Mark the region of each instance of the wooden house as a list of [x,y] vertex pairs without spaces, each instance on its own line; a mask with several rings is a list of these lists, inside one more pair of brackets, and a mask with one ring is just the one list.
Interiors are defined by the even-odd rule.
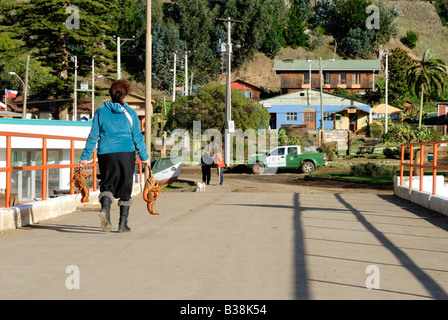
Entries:
[[254,85],[253,85],[241,80],[236,80],[231,83],[231,87],[243,93],[247,99],[248,98],[253,99],[258,101],[260,100],[260,96],[263,91],[264,90],[260,88]]
[[[338,88],[342,88],[346,90],[351,94],[363,95],[374,90],[375,82],[375,74],[378,74],[381,69],[381,60],[322,60],[322,89],[326,92],[332,93]],[[299,60],[288,59],[284,60],[276,60],[274,63],[274,71],[281,76],[281,90],[282,94],[289,93],[305,89],[320,89],[319,79],[320,77],[320,62],[315,60]]]

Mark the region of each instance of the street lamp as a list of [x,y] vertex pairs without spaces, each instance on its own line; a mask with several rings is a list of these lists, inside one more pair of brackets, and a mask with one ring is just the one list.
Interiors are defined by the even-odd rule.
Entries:
[[238,20],[233,20],[229,17],[226,19],[222,19],[218,18],[217,21],[221,21],[225,23],[227,28],[227,42],[226,46],[227,54],[227,64],[226,87],[226,96],[225,119],[225,138],[224,136],[225,144],[225,150],[224,154],[225,158],[224,161],[226,165],[229,165],[231,160],[230,153],[230,133],[234,131],[234,127],[233,122],[231,119],[231,57],[232,53],[231,34],[232,23],[241,23],[244,21]]
[[385,87],[385,133],[389,132],[388,131],[388,57],[393,54],[392,53],[384,52],[381,55],[386,57],[386,61],[385,74],[386,78]]
[[27,86],[25,83],[15,72],[11,71],[7,73],[10,75],[13,75],[17,77],[20,81],[22,83],[24,95],[24,101],[22,114],[22,118],[24,119],[26,118],[27,100]]

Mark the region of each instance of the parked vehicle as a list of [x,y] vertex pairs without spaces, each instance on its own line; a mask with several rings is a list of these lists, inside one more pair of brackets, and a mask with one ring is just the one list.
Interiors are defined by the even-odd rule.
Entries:
[[251,168],[253,173],[258,174],[262,174],[266,168],[299,168],[304,173],[312,173],[317,167],[328,164],[325,153],[301,153],[301,146],[279,146],[266,154],[253,156],[248,161],[248,167]]

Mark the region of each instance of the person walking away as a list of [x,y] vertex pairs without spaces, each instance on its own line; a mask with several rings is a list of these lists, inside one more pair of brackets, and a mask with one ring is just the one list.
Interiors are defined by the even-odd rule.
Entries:
[[217,152],[216,151],[214,160],[217,167],[218,175],[218,184],[221,185],[223,184],[223,167],[225,166],[224,162],[222,158],[221,152]]
[[132,204],[131,196],[133,184],[133,177],[135,165],[136,149],[142,162],[149,166],[149,157],[139,124],[139,120],[136,111],[123,102],[130,90],[130,84],[125,80],[117,80],[111,86],[109,92],[111,99],[95,111],[91,130],[87,139],[85,147],[81,155],[80,166],[85,167],[97,144],[98,148],[98,162],[101,179],[99,201],[101,205],[99,216],[102,229],[107,232],[112,230],[110,218],[110,208],[114,199],[119,199],[118,203],[120,210],[118,233],[131,231],[128,225],[129,210]]
[[201,160],[202,178],[202,182],[207,184],[208,185],[209,185],[211,177],[211,167],[214,161],[212,157],[211,158],[210,153],[211,152],[207,151],[202,155]]

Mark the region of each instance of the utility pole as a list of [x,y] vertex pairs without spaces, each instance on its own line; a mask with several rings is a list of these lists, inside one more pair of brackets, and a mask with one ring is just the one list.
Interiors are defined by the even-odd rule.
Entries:
[[176,96],[176,71],[177,57],[177,53],[174,53],[174,60],[173,77],[173,102],[175,102]]
[[93,55],[92,58],[92,90],[91,88],[92,94],[91,112],[91,116],[92,120],[94,116],[94,108],[95,90],[94,86],[95,84],[95,80],[94,63],[95,55]]
[[121,46],[127,41],[133,41],[135,40],[135,36],[134,35],[132,39],[122,39],[119,37],[113,36],[114,40],[116,38],[116,43],[115,41],[111,39],[105,39],[114,42],[117,47],[117,80],[121,79],[122,76],[121,71]]
[[188,96],[188,55],[186,51],[185,56],[185,61],[184,65],[185,69],[185,96]]
[[[117,37],[117,44],[116,42],[117,48],[117,80],[121,79],[122,76],[121,71],[121,45],[122,45],[127,41],[133,41],[135,40],[135,36],[134,35],[132,39],[120,39],[120,37]],[[122,41],[124,42],[121,42]]]
[[313,60],[309,59],[307,61],[309,64],[309,80],[308,97],[308,104],[309,106],[311,101],[310,98],[311,93],[312,79],[312,69],[311,65],[312,61]]
[[26,59],[26,73],[25,77],[24,94],[24,102],[22,116],[23,119],[26,119],[27,109],[27,105],[28,87],[28,82],[29,66],[30,56],[28,55]]
[[184,66],[185,82],[184,95],[187,96],[189,95],[189,91],[188,76],[188,56],[194,53],[194,51],[192,52],[188,51],[183,53],[184,55]]
[[218,21],[222,21],[226,23],[227,31],[227,44],[226,48],[227,54],[227,68],[226,91],[226,97],[225,120],[225,127],[224,148],[225,146],[224,155],[224,161],[226,165],[230,165],[230,133],[234,131],[233,123],[231,119],[231,58],[232,50],[231,37],[231,33],[232,23],[241,23],[244,21],[237,20],[233,20],[229,17],[226,19],[215,19]]
[[321,132],[321,145],[323,141],[324,124],[324,120],[323,103],[323,96],[322,71],[322,59],[320,56],[319,61],[319,73],[320,91],[320,99],[321,117],[321,121],[322,125]]
[[[146,43],[145,66],[145,141],[148,154],[151,161],[151,130],[152,108],[151,93],[152,81],[152,46],[151,23],[152,23],[151,16],[151,0],[147,0],[146,3],[147,8],[146,13]],[[145,169],[145,176],[149,178],[149,170],[148,165]]]
[[386,74],[385,89],[385,133],[389,132],[388,131],[388,56],[392,54],[386,52],[382,54],[385,55],[386,59],[385,74]]
[[77,71],[78,67],[77,62],[77,56],[75,56],[71,58],[74,60],[75,66],[75,71],[74,88],[74,102],[73,113],[74,113],[73,117],[73,121],[77,121]]

